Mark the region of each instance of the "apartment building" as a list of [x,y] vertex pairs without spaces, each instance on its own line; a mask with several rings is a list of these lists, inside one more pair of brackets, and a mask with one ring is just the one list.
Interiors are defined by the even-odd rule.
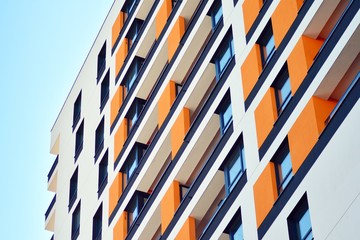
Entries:
[[54,232],[52,239],[116,240],[121,239],[251,239],[360,239],[357,229],[360,219],[360,162],[357,153],[360,146],[360,73],[360,13],[359,0],[115,0],[61,110],[52,130],[50,151],[56,158],[48,176],[48,190],[54,192],[54,197],[45,215],[45,229]]

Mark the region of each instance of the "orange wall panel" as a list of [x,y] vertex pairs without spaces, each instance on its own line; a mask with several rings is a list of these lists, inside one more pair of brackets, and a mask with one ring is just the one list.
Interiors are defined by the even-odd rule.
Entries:
[[169,112],[172,105],[176,97],[176,86],[174,81],[170,81],[166,87],[159,100],[158,105],[158,120],[159,126],[161,126]]
[[242,6],[243,10],[244,24],[245,29],[245,33],[249,33],[248,32],[255,20],[258,15],[261,8],[263,4],[262,0],[245,0]]
[[323,42],[322,40],[316,40],[303,36],[302,36],[290,54],[287,61],[290,80],[291,82],[292,93],[294,94],[302,82],[306,75],[308,70],[311,66],[314,58],[318,52]]
[[124,144],[127,137],[127,120],[128,119],[124,118],[119,127],[116,133],[115,132],[114,147],[114,161],[115,161],[119,154]]
[[271,209],[277,198],[277,190],[275,173],[274,164],[270,161],[257,180],[254,185],[254,195],[256,214],[257,226],[259,227]]
[[116,240],[123,240],[126,238],[127,234],[127,213],[125,212],[123,212],[118,221],[114,227],[113,232],[113,239]]
[[172,8],[172,1],[170,0],[164,0],[164,1],[158,13],[157,14],[155,22],[156,26],[156,40],[159,37],[161,32],[164,27],[171,12]]
[[173,217],[175,212],[180,204],[180,191],[179,182],[175,181],[170,185],[170,186],[166,193],[161,202],[161,230],[163,234],[169,224]]
[[116,76],[118,75],[124,62],[128,52],[128,42],[124,39],[121,44],[116,54],[115,63],[115,72]]
[[171,130],[171,135],[172,155],[172,160],[180,148],[183,142],[183,140],[190,126],[190,113],[189,109],[185,108],[183,108],[183,109],[179,115],[173,126]]
[[261,146],[273,127],[274,123],[277,118],[276,103],[275,97],[274,90],[273,88],[269,88],[269,89],[266,93],[256,109],[254,113],[257,133],[258,145],[259,149]]
[[196,231],[195,220],[193,217],[189,217],[184,224],[180,230],[178,234],[175,239],[178,240],[195,240],[196,238]]
[[185,21],[183,17],[181,15],[176,22],[168,37],[168,57],[169,61],[171,60],[176,50],[185,31]]
[[296,0],[283,0],[281,1],[280,1],[273,14],[271,18],[274,37],[276,47],[277,46],[279,46],[285,35],[288,31],[293,22],[297,16],[299,8],[298,4]]
[[120,171],[116,176],[113,182],[110,187],[109,192],[109,216],[110,216],[116,206],[122,192],[122,174]]
[[325,126],[324,122],[332,110],[336,103],[332,101],[327,101],[316,97],[312,97],[301,113],[292,127],[288,133],[289,147],[291,153],[291,157],[294,175],[296,173],[311,150],[316,143],[321,132]]
[[255,44],[253,48],[252,48],[244,62],[241,67],[242,80],[244,96],[244,99],[246,99],[250,93],[258,79],[262,70],[262,65],[261,61],[260,48],[258,44]]
[[120,12],[115,21],[112,27],[112,47],[114,47],[116,41],[119,35],[120,31],[123,26],[124,14],[123,12]]
[[123,97],[123,86],[119,86],[116,92],[111,101],[111,105],[110,120],[110,126],[114,123],[114,119],[115,120],[122,103]]

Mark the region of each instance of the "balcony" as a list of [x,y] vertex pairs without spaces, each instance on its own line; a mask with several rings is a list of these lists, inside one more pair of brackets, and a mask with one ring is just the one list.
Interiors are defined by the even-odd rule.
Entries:
[[56,195],[55,195],[52,200],[45,214],[45,229],[49,231],[54,231],[55,213],[55,208],[54,206],[56,202]]
[[48,188],[47,186],[48,191],[56,192],[57,178],[57,168],[59,156],[57,156],[47,176],[48,178]]

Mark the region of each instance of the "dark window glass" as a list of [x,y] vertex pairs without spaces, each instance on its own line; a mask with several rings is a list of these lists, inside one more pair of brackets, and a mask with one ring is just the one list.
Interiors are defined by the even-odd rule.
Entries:
[[106,42],[105,42],[102,47],[98,55],[97,73],[97,81],[99,81],[101,76],[105,69],[106,65]]
[[73,174],[70,180],[69,198],[69,206],[68,204],[69,210],[70,210],[75,201],[77,197],[78,179],[78,167]]
[[269,22],[266,26],[259,38],[259,39],[257,42],[260,46],[261,57],[262,61],[262,65],[265,66],[268,62],[272,56],[275,50],[275,44],[274,39],[271,22]]
[[125,161],[121,171],[123,174],[123,189],[125,188],[128,182],[137,168],[147,148],[147,145],[137,142],[136,142],[130,152],[129,155]]
[[109,87],[110,71],[108,71],[103,80],[101,84],[101,94],[100,107],[101,112],[102,110],[106,105],[108,98],[109,100]]
[[293,175],[292,170],[292,165],[291,158],[288,145],[288,141],[287,138],[286,138],[275,155],[272,161],[274,163],[275,167],[276,179],[277,183],[278,193],[279,194],[283,191],[288,184],[292,178]]
[[236,183],[245,171],[245,162],[244,149],[242,141],[238,142],[231,151],[229,156],[227,157],[225,167],[224,165],[225,181],[226,191],[228,195],[232,190],[236,184]]
[[145,100],[139,98],[135,98],[126,116],[127,120],[128,132],[129,133],[137,121],[140,114],[142,110],[145,103]]
[[143,20],[136,18],[135,18],[134,22],[133,22],[131,27],[128,32],[126,37],[128,42],[128,51],[132,47],[137,38],[140,31],[141,27],[143,23]]
[[220,104],[216,111],[217,114],[218,112],[220,119],[220,129],[222,134],[224,134],[227,129],[232,121],[232,110],[230,97],[230,93],[228,92]]
[[189,187],[184,185],[180,185],[180,200],[181,202],[184,198],[189,188]]
[[92,239],[95,240],[101,240],[102,226],[102,204],[101,204],[94,216],[93,219],[93,235]]
[[107,150],[99,164],[99,168],[98,183],[98,196],[99,198],[106,185],[108,181],[108,153]]
[[231,60],[234,55],[233,44],[233,40],[232,35],[228,35],[225,39],[221,44],[219,48],[216,52],[213,58],[215,64],[216,70],[216,79],[219,80],[227,67]]
[[229,234],[229,238],[232,240],[243,240],[243,231],[241,214],[241,210],[239,209],[229,223],[224,232],[228,234]]
[[312,228],[309,209],[306,194],[305,194],[299,202],[288,218],[287,221],[288,219],[289,234],[290,240],[309,240],[313,239]]
[[137,191],[136,190],[130,201],[129,202],[128,207],[127,205],[126,210],[128,214],[128,229],[130,229],[132,225],[138,216],[141,210],[146,202],[148,198],[149,194],[143,192]]
[[82,122],[78,129],[76,133],[75,146],[75,161],[76,161],[81,152],[83,148],[84,128],[84,121],[82,121]]
[[81,90],[74,104],[73,115],[73,130],[74,130],[76,126],[80,119],[81,115],[81,97],[82,93]]
[[79,202],[72,215],[72,225],[71,238],[72,240],[77,239],[78,235],[79,237],[80,229],[80,202]]
[[286,65],[285,65],[275,80],[273,87],[274,88],[276,101],[278,115],[279,114],[285,109],[292,96],[291,88],[288,70]]
[[178,2],[178,0],[172,0],[172,8],[174,8],[174,7]]
[[95,161],[96,161],[102,150],[104,146],[104,117],[103,117],[97,128],[95,132]]
[[222,8],[221,1],[219,0],[215,0],[209,12],[210,17],[211,16],[213,32],[214,30],[218,24],[222,19],[223,14],[222,12]]
[[124,93],[128,93],[131,89],[134,84],[143,63],[144,59],[143,59],[139,57],[135,57],[124,78],[122,85],[124,85],[126,89],[126,92]]

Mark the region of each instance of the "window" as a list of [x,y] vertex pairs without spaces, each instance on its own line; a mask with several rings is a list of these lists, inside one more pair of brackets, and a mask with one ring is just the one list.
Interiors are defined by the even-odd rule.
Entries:
[[80,230],[80,202],[79,202],[72,215],[72,224],[71,239],[74,240],[79,236]]
[[272,56],[275,50],[275,44],[274,39],[271,22],[269,21],[259,38],[259,39],[257,42],[260,46],[261,57],[262,61],[262,65],[265,66],[268,62]]
[[230,96],[229,90],[228,93],[227,93],[222,101],[216,111],[217,114],[218,112],[220,119],[220,129],[222,134],[224,134],[227,129],[232,121],[232,112]]
[[106,65],[106,40],[102,47],[98,55],[97,73],[97,81],[98,83],[101,77],[103,72],[104,72]]
[[275,154],[275,155],[272,160],[274,164],[275,168],[275,172],[278,191],[278,194],[281,194],[292,178],[293,174],[292,171],[292,167],[291,158],[289,150],[288,142],[287,138],[286,138],[279,148]]
[[127,211],[128,215],[128,229],[130,229],[134,221],[135,221],[144,205],[146,202],[149,196],[149,194],[143,192],[137,191],[136,190],[134,194],[129,202],[129,203],[125,210]]
[[72,129],[74,130],[76,126],[80,119],[81,115],[81,97],[82,93],[81,90],[74,104],[73,113],[73,124]]
[[93,218],[93,235],[92,239],[95,240],[101,240],[102,226],[102,204],[101,204],[98,209]]
[[103,117],[97,128],[95,132],[95,163],[99,156],[104,146],[104,117]]
[[214,31],[219,23],[222,19],[223,13],[222,14],[222,9],[221,0],[215,0],[210,10],[209,11],[209,15],[211,16],[212,26],[213,31]]
[[243,230],[241,214],[241,210],[239,209],[229,223],[224,232],[228,234],[229,234],[229,236],[230,240],[242,240],[244,239],[243,234]]
[[143,24],[143,20],[136,18],[135,19],[132,24],[131,27],[128,32],[126,37],[128,45],[128,52],[130,49],[133,45],[136,40],[141,28],[142,24]]
[[108,152],[107,150],[99,164],[98,182],[98,196],[99,198],[104,189],[108,181]]
[[289,236],[290,240],[309,240],[314,239],[312,232],[312,227],[310,218],[310,214],[307,200],[306,193],[301,199],[287,219],[288,223]]
[[121,85],[125,86],[126,90],[125,94],[126,93],[128,93],[131,89],[134,84],[144,60],[145,59],[136,56],[133,61],[127,72]]
[[186,194],[189,189],[189,187],[184,185],[180,184],[179,189],[180,187],[180,200],[181,202],[184,198]]
[[137,142],[136,142],[133,147],[124,163],[124,164],[121,170],[123,177],[123,189],[125,188],[128,182],[137,168],[144,154],[146,149],[147,149],[147,145]]
[[238,180],[242,175],[245,171],[245,159],[243,143],[242,138],[239,138],[241,139],[237,141],[234,146],[231,150],[225,161],[225,165],[221,167],[224,171],[225,178],[225,182],[226,192],[228,196],[236,184]]
[[75,146],[75,161],[76,161],[81,152],[83,148],[84,128],[84,121],[82,121],[82,122],[78,129],[76,133]]
[[127,120],[128,134],[133,127],[138,119],[139,116],[142,110],[145,103],[145,100],[139,98],[135,98],[126,116]]
[[101,94],[100,107],[100,111],[102,111],[106,104],[108,99],[109,99],[109,87],[110,71],[108,71],[103,80],[101,84]]
[[78,178],[78,167],[73,174],[70,180],[69,198],[69,206],[68,204],[69,212],[77,197]]
[[213,58],[213,62],[215,63],[216,73],[216,77],[217,81],[219,81],[226,68],[234,55],[233,44],[233,39],[231,34],[226,37],[225,38],[216,52]]
[[180,1],[176,0],[172,0],[172,8],[174,8],[174,6]]
[[285,65],[280,72],[278,76],[277,76],[273,85],[274,91],[275,89],[275,94],[277,110],[278,114],[282,114],[281,113],[285,108],[289,102],[292,96],[289,75],[286,63]]
[[134,8],[136,1],[137,0],[127,0],[124,5],[122,9],[122,12],[126,13],[124,15],[124,23],[127,18],[132,12],[135,8]]

